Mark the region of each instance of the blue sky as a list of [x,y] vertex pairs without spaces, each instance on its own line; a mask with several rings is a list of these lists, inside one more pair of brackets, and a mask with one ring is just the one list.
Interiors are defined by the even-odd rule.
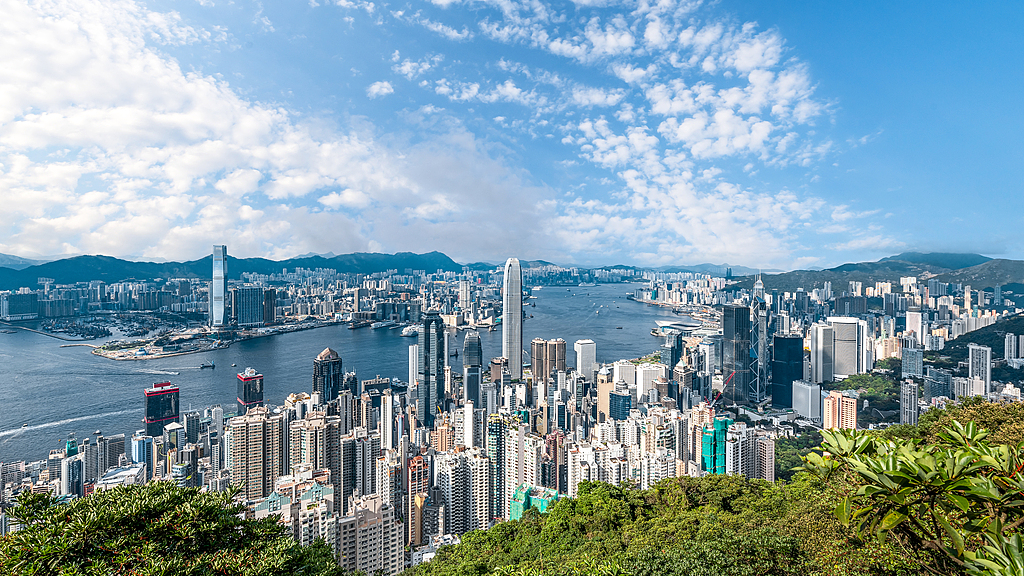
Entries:
[[1020,95],[1024,65],[1019,39],[1024,12],[1012,3],[987,4],[847,2],[657,2],[489,0],[256,2],[248,0],[69,2],[0,2],[0,196],[8,207],[0,216],[0,252],[26,256],[90,253],[149,259],[193,259],[224,242],[234,255],[282,258],[309,252],[442,250],[459,261],[501,260],[510,255],[569,263],[695,264],[708,261],[787,269],[875,259],[905,250],[978,252],[997,257],[1024,258]]

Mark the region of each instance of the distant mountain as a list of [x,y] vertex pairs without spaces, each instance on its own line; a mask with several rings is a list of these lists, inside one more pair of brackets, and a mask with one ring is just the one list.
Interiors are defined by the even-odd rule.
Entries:
[[881,259],[885,261],[889,260],[907,262],[940,268],[955,270],[971,267],[986,263],[993,259],[977,254],[943,253],[928,253],[908,252]]
[[[821,270],[801,270],[763,276],[765,288],[791,292],[801,287],[808,291],[822,287],[825,282],[832,282],[833,293],[841,293],[847,290],[850,281],[861,281],[866,286],[886,281],[898,284],[899,278],[909,276],[935,278],[944,282],[970,284],[973,289],[983,289],[1005,284],[1024,281],[1024,261],[991,259],[977,254],[919,253],[905,253],[873,262],[852,263]],[[738,287],[751,288],[755,278],[751,275],[740,279]]]
[[731,268],[733,276],[755,275],[759,272],[763,274],[770,273],[779,273],[783,271],[776,269],[759,269],[736,265],[731,265],[726,263],[720,264],[703,263],[689,266],[666,266],[656,269],[661,272],[674,273],[690,272],[701,274],[707,274],[724,275],[727,269]]
[[43,263],[46,260],[34,260],[6,254],[0,254],[0,267],[16,270],[21,270],[31,266]]
[[[212,256],[189,262],[134,262],[106,256],[78,256],[28,267],[18,270],[8,267],[0,267],[0,289],[12,290],[21,287],[36,287],[38,277],[53,278],[57,283],[64,284],[93,280],[101,280],[108,283],[130,280],[147,280],[157,278],[190,278],[209,279],[212,274]],[[313,256],[276,261],[260,258],[242,259],[228,256],[229,279],[239,279],[244,271],[264,274],[279,273],[284,269],[292,270],[297,267],[335,269],[341,272],[366,274],[394,269],[401,272],[407,269],[433,272],[439,270],[459,272],[464,268],[441,252],[418,254],[405,252],[396,254],[356,253],[331,257]]]

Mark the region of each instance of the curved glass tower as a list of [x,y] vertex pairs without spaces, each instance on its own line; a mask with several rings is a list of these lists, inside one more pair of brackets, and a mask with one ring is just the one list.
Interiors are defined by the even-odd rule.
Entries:
[[503,284],[502,350],[502,354],[508,361],[508,367],[512,379],[522,379],[522,352],[523,348],[522,333],[523,316],[522,303],[522,273],[518,258],[509,258],[505,264]]

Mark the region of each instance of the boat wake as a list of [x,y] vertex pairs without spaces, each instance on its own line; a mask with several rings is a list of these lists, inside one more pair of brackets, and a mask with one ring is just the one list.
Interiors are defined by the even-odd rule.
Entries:
[[72,423],[111,416],[118,416],[133,413],[138,413],[137,409],[133,410],[124,410],[91,415],[73,418],[33,425],[0,432],[0,438],[16,436],[26,432],[67,425]]

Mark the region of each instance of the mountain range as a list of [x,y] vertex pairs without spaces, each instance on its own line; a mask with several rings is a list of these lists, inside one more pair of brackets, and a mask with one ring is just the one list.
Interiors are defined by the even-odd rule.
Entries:
[[[849,263],[823,270],[803,270],[761,274],[766,288],[793,292],[800,287],[810,290],[829,281],[837,294],[846,291],[849,281],[861,281],[867,286],[879,281],[898,283],[900,277],[935,278],[944,282],[968,284],[977,289],[1024,282],[1024,261],[988,258],[977,254],[907,252],[873,262]],[[91,280],[102,280],[109,283],[132,279],[143,280],[158,278],[211,278],[212,256],[186,262],[135,262],[112,257],[87,255],[43,262],[0,254],[0,290],[36,286],[38,278],[51,278],[62,285]],[[484,262],[461,264],[437,251],[422,254],[400,253],[307,254],[299,257],[277,261],[261,258],[228,258],[229,279],[239,279],[242,272],[268,274],[298,267],[335,269],[340,272],[369,274],[393,269],[403,271],[407,269],[433,271],[491,270],[501,265]],[[736,286],[749,288],[753,286],[755,269],[739,266],[701,264],[690,266],[667,266],[656,269],[663,272],[721,273],[730,266],[735,274],[748,274],[737,278]],[[552,265],[549,261],[524,261],[523,268]],[[621,268],[638,268],[622,264]]]
[[[212,255],[198,260],[183,262],[136,262],[105,256],[85,255],[34,265],[18,270],[8,267],[0,267],[0,289],[14,290],[20,287],[35,287],[39,278],[53,278],[57,284],[70,284],[83,281],[98,280],[110,283],[128,280],[145,280],[157,278],[190,278],[209,279],[212,274]],[[279,273],[284,269],[292,270],[297,267],[309,269],[321,268],[334,269],[340,272],[366,274],[394,269],[401,271],[408,269],[416,270],[461,272],[464,267],[441,252],[418,254],[405,252],[396,254],[358,253],[328,257],[317,255],[277,261],[260,258],[236,258],[228,255],[228,279],[240,279],[241,273],[250,272],[265,274]]]
[[[942,282],[965,284],[977,290],[1024,282],[1024,260],[993,259],[976,254],[908,252],[885,258],[875,262],[848,263],[836,267],[820,270],[799,270],[775,274],[762,274],[762,280],[767,290],[793,291],[801,287],[808,291],[831,281],[833,292],[840,293],[846,291],[850,281],[861,281],[866,287],[877,282],[891,282],[898,285],[900,278],[910,276],[926,279],[934,278]],[[737,279],[737,287],[752,288],[756,276],[751,275]]]

